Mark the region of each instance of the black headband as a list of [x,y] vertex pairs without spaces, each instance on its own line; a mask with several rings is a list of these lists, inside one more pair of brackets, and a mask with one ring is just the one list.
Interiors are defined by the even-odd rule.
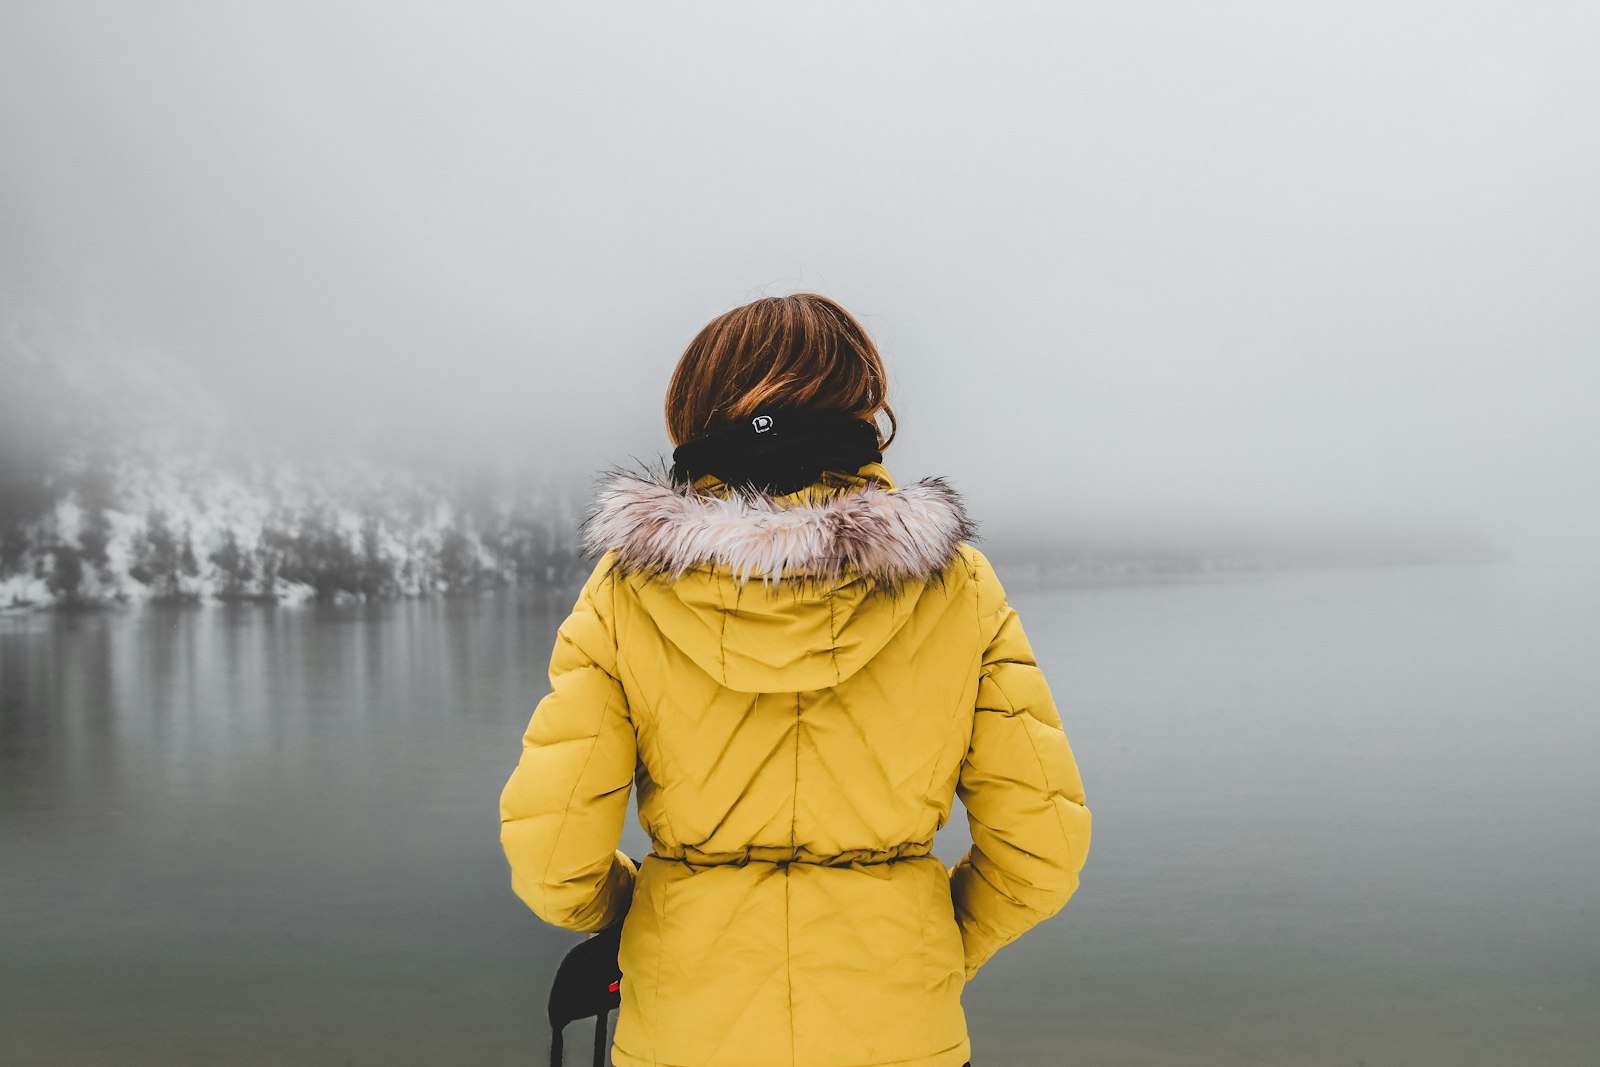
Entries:
[[690,482],[709,472],[730,485],[745,485],[778,494],[792,493],[817,481],[823,471],[832,470],[854,473],[865,464],[882,461],[876,424],[839,411],[808,409],[768,409],[698,437],[674,449],[674,477]]

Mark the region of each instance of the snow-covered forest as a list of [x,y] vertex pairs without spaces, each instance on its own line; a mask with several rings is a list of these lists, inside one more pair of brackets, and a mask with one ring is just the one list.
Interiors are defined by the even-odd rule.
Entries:
[[0,608],[43,605],[90,606],[141,600],[329,600],[469,592],[510,585],[568,584],[583,568],[575,540],[589,486],[581,476],[545,477],[533,470],[420,469],[353,455],[310,458],[236,436],[227,418],[201,390],[152,358],[114,345],[83,322],[65,323],[7,307],[0,337]]
[[8,496],[0,546],[0,605],[52,604],[82,606],[136,600],[284,600],[366,598],[478,591],[497,586],[569,582],[579,564],[573,531],[581,516],[581,499],[548,485],[474,481],[450,485],[362,461],[328,462],[310,470],[272,459],[231,467],[193,456],[124,454],[95,449],[63,457],[49,477]]

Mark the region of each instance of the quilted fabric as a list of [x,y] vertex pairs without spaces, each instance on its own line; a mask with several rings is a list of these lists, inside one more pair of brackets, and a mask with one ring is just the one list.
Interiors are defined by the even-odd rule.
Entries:
[[[1048,684],[996,573],[981,551],[962,540],[941,569],[901,581],[893,596],[872,593],[872,582],[847,568],[833,582],[742,582],[727,562],[707,561],[671,578],[620,569],[616,547],[602,555],[559,631],[550,662],[551,690],[533,712],[518,765],[501,795],[502,840],[516,893],[544,920],[575,931],[596,931],[625,917],[619,957],[624,977],[612,1060],[620,1067],[961,1067],[971,1056],[961,990],[995,952],[1059,910],[1075,892],[1089,846],[1091,821],[1081,779]],[[959,794],[968,815],[974,846],[953,869],[930,852]],[[652,849],[639,868],[617,848],[632,791]],[[852,481],[895,489],[887,469],[871,463]],[[803,507],[809,489],[775,501]],[[694,487],[710,494],[722,487],[709,475]]]

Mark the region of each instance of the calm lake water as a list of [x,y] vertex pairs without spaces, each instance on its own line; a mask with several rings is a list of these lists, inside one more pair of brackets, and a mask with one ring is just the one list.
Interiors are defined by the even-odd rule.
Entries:
[[[1095,815],[1095,839],[1079,894],[1060,915],[999,954],[965,992],[977,1067],[1068,1064],[1592,1064],[1600,1062],[1600,583],[1594,576],[1497,565],[1308,572],[1012,594],[1065,717]],[[547,690],[548,648],[572,595],[508,596],[348,607],[220,608],[0,617],[0,1062],[8,1064],[533,1064],[547,1055],[543,1006],[555,960],[581,936],[543,926],[512,894],[498,839],[497,801],[531,710]],[[937,848],[952,863],[967,845],[960,809]],[[623,842],[636,856],[649,846],[633,824]]]

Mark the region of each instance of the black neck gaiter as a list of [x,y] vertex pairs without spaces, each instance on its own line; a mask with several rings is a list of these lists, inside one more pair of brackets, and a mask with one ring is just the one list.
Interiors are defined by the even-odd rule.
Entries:
[[674,451],[673,477],[690,482],[708,473],[733,486],[753,488],[775,494],[793,493],[817,481],[824,470],[854,473],[863,465],[882,461],[875,424],[843,412],[807,409],[772,409],[745,418],[684,443]]

